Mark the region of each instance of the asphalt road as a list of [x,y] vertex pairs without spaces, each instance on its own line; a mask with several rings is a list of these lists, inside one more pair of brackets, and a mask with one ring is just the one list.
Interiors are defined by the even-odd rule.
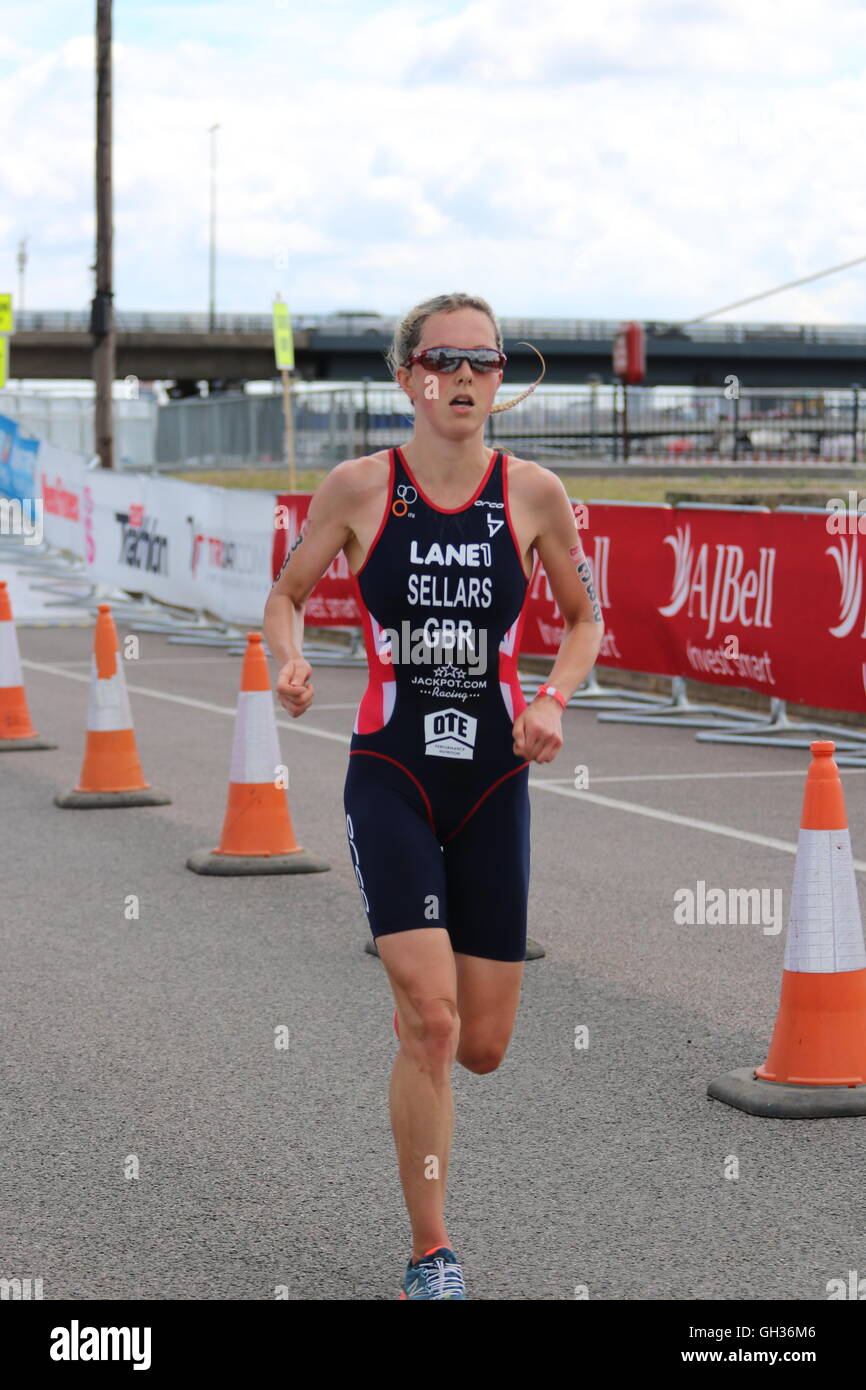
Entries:
[[[77,780],[83,749],[91,632],[75,628],[19,632],[32,717],[58,750],[0,755],[3,812],[1,1277],[42,1277],[45,1299],[269,1299],[284,1284],[291,1299],[395,1299],[410,1245],[388,1121],[387,1089],[395,1047],[389,986],[380,963],[362,950],[368,931],[346,843],[342,804],[348,740],[365,673],[314,665],[316,702],[299,722],[279,712],[281,746],[290,770],[290,805],[300,843],[332,864],[329,873],[252,879],[202,878],[184,868],[190,851],[217,845],[224,810],[240,659],[143,635],[139,661],[126,663],[139,749],[147,777],[173,797],[170,807],[80,812],[56,809],[51,797]],[[698,745],[689,730],[600,725],[589,710],[566,711],[559,759],[533,769],[530,931],[548,953],[528,966],[513,1043],[499,1071],[480,1077],[455,1066],[456,1135],[449,1181],[448,1223],[471,1299],[568,1300],[585,1284],[591,1299],[827,1299],[827,1280],[866,1270],[862,1192],[865,1119],[806,1121],[756,1119],[705,1097],[710,1078],[764,1060],[776,1015],[794,856],[771,842],[796,843],[807,752]],[[703,879],[707,886],[782,889],[785,921],[775,936],[758,925],[684,926],[674,923],[674,893]],[[866,775],[843,772],[855,859],[866,862]],[[588,768],[591,801],[573,791],[575,765]],[[139,920],[124,916],[128,894],[140,898]],[[693,829],[670,815],[731,829]],[[583,1025],[590,1045],[576,1050],[574,1029]],[[273,1046],[279,1026],[288,1028],[288,1049]]]

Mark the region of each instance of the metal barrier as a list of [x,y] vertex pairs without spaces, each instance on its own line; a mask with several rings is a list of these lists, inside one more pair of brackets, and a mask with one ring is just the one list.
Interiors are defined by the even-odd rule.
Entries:
[[[675,468],[695,463],[717,468],[747,468],[770,458],[775,462],[843,462],[863,456],[863,417],[856,390],[797,391],[754,387],[729,400],[721,388],[627,387],[629,461]],[[159,408],[155,449],[156,466],[178,468],[281,467],[283,462],[282,398],[275,385],[272,390],[172,400]],[[575,464],[605,466],[619,461],[624,448],[620,387],[608,383],[542,386],[512,415],[487,418],[486,444],[506,448],[566,470]],[[412,431],[413,416],[403,393],[394,383],[360,382],[330,386],[298,381],[292,387],[296,457],[299,466],[315,469],[330,468],[344,459],[389,446]],[[514,394],[515,382],[500,386],[498,401]]]
[[[635,706],[653,706],[665,703],[665,697],[650,693],[633,691],[618,687],[606,687],[599,684],[596,675],[597,668],[593,667],[586,679],[567,701],[567,707],[600,709],[613,708],[617,709]],[[519,675],[519,683],[524,695],[533,694],[541,680],[539,676]]]
[[[788,719],[785,700],[770,697],[770,714],[764,719],[754,720],[749,724],[729,725],[727,730],[722,727],[696,734],[697,741],[720,743],[755,744],[761,746],[778,746],[807,749],[815,738],[833,738],[837,744],[837,749],[862,747],[866,752],[866,733],[860,734],[850,726],[839,726],[817,721],[792,721]],[[807,737],[806,730],[812,731]]]
[[[0,391],[0,414],[7,414],[16,420],[22,433],[88,458],[94,454],[94,393],[79,395],[6,389]],[[115,396],[111,405],[115,436],[115,459],[118,470],[154,466],[159,405],[154,397]]]

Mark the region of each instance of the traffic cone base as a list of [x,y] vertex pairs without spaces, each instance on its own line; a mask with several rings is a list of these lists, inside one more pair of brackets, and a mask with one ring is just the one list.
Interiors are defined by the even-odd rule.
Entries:
[[65,793],[57,793],[54,798],[54,804],[63,809],[100,809],[166,805],[171,804],[171,798],[151,787],[116,792],[106,791],[87,792],[75,788]]
[[778,1013],[766,1061],[756,1068],[737,1070],[709,1084],[707,1095],[752,1114],[780,1118],[816,1118],[866,1114],[866,957],[843,793],[832,742],[819,740],[810,744],[812,755],[804,793]]
[[709,1097],[723,1102],[746,1113],[761,1117],[787,1119],[815,1119],[866,1115],[866,1086],[810,1085],[785,1084],[757,1078],[753,1068],[740,1068],[710,1083],[707,1093]]
[[96,809],[118,806],[170,805],[170,798],[158,791],[145,781],[138,756],[133,729],[122,730],[90,731],[87,737],[87,747],[78,785],[69,792],[55,797],[55,803],[63,808]]
[[32,737],[24,737],[0,738],[0,752],[11,751],[27,751],[55,749],[58,745],[36,735]]
[[264,856],[258,855],[239,855],[227,854],[216,851],[198,851],[187,859],[187,867],[198,874],[217,876],[234,876],[321,872],[330,870],[330,865],[310,854],[301,847],[291,853]]
[[276,779],[281,760],[267,662],[259,632],[247,636],[232,747],[227,804],[219,848],[195,853],[187,859],[187,867],[195,873],[222,876],[314,872],[328,871],[330,865],[305,851],[296,841],[285,789]]

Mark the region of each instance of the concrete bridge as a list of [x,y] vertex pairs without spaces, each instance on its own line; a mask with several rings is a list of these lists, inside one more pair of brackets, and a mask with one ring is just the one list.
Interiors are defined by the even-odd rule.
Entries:
[[[751,323],[705,323],[682,326],[657,320],[646,323],[647,385],[722,386],[734,374],[743,386],[843,387],[866,382],[866,326]],[[197,380],[208,380],[216,390],[275,376],[270,314],[217,314],[212,328],[207,314],[116,311],[117,375],[178,382],[178,394],[194,393]],[[620,320],[505,318],[500,320],[507,357],[506,380],[525,384],[536,376],[537,358],[520,340],[531,342],[541,351],[547,364],[546,383],[571,385],[592,379],[612,380],[611,348]],[[372,313],[297,315],[293,320],[297,375],[306,380],[389,380],[384,358],[397,319]],[[93,375],[89,311],[28,311],[18,312],[11,344],[11,377],[88,379]]]

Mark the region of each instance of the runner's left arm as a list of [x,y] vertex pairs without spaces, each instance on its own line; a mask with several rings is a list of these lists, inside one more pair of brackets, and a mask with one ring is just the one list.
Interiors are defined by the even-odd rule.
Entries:
[[[545,683],[556,688],[567,701],[589,673],[597,657],[604,630],[600,602],[582,545],[575,515],[561,480],[549,470],[539,468],[533,479],[538,527],[533,546],[544,569],[564,623],[564,630],[556,660]],[[518,716],[513,725],[513,750],[516,756],[540,763],[553,762],[562,746],[562,707],[553,695],[537,695]]]
[[563,617],[564,631],[558,654],[547,681],[568,699],[587,677],[597,658],[604,632],[601,604],[584,550],[574,511],[562,481],[549,470],[542,470],[544,476],[537,479],[539,506],[539,527],[534,546],[548,579],[552,593]]

